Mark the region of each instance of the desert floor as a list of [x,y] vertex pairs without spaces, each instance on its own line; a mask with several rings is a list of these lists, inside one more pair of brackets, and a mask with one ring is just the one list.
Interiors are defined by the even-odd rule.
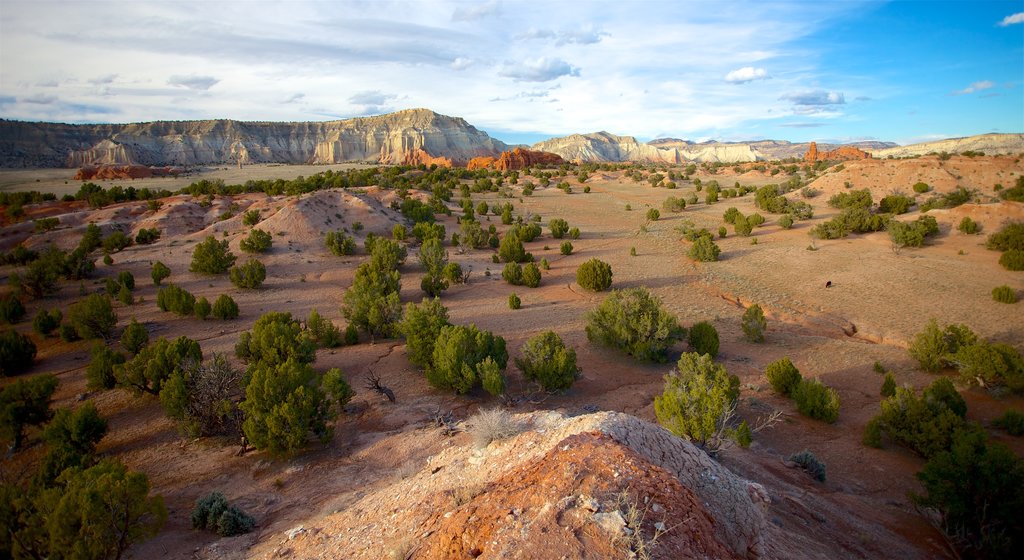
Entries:
[[[751,422],[782,410],[782,422],[756,434],[751,449],[729,448],[719,458],[731,470],[765,485],[772,497],[771,530],[788,534],[786,542],[768,550],[771,557],[937,558],[949,554],[941,536],[913,507],[907,493],[920,490],[914,478],[924,460],[899,447],[867,448],[860,443],[864,426],[877,411],[882,377],[871,368],[877,360],[894,372],[898,383],[923,388],[935,377],[920,371],[905,349],[928,319],[970,325],[979,335],[1024,349],[1024,306],[993,302],[990,289],[1003,283],[1024,291],[1024,274],[1001,269],[997,253],[984,249],[985,237],[1007,221],[1024,221],[1024,204],[991,202],[994,184],[1012,185],[1024,165],[1012,157],[955,158],[943,163],[934,158],[848,163],[811,184],[823,194],[809,199],[816,217],[783,231],[773,215],[749,237],[715,238],[723,253],[719,263],[694,263],[685,256],[689,246],[676,229],[687,221],[716,233],[729,206],[753,214],[753,195],[692,206],[648,223],[645,211],[695,190],[689,182],[671,191],[632,181],[619,172],[592,173],[589,194],[572,177],[573,195],[551,187],[507,200],[494,193],[473,196],[475,202],[513,202],[516,214],[540,214],[545,233],[526,248],[551,264],[538,289],[509,286],[488,251],[450,252],[451,259],[472,271],[468,284],[452,287],[441,297],[454,324],[473,324],[505,337],[512,358],[530,336],[552,329],[576,349],[583,377],[564,395],[533,393],[509,361],[510,394],[523,397],[512,410],[621,411],[655,422],[652,402],[685,342],[678,343],[668,364],[642,363],[586,340],[586,314],[606,296],[585,291],[575,283],[576,267],[594,257],[611,264],[615,288],[644,286],[657,295],[685,327],[706,319],[717,328],[722,342],[718,361],[743,382],[738,415]],[[318,351],[316,369],[341,368],[358,394],[337,423],[333,440],[288,460],[272,460],[255,451],[239,457],[236,442],[183,439],[154,399],[137,398],[119,390],[89,395],[112,426],[99,449],[146,473],[171,510],[167,525],[157,537],[130,550],[133,558],[239,557],[271,549],[286,530],[337,510],[424,466],[426,459],[448,446],[467,444],[466,435],[446,438],[428,422],[434,410],[452,411],[459,420],[499,403],[482,393],[460,398],[432,389],[406,357],[401,339]],[[127,269],[135,275],[141,302],[127,308],[116,303],[121,327],[133,317],[146,324],[153,338],[185,335],[200,341],[205,355],[232,353],[237,337],[265,311],[286,311],[303,319],[314,308],[343,327],[340,301],[364,255],[361,236],[369,232],[387,235],[402,216],[387,207],[395,193],[370,190],[322,191],[298,197],[270,197],[259,193],[218,199],[204,210],[189,196],[169,197],[155,214],[138,201],[95,210],[49,205],[69,228],[32,236],[25,243],[36,247],[49,240],[71,248],[88,221],[160,228],[164,236],[154,245],[128,247],[83,286],[87,292],[101,289],[105,278]],[[895,191],[907,192],[920,179],[942,192],[961,185],[980,190],[982,203],[931,212],[940,222],[941,234],[924,248],[893,252],[885,232],[830,241],[812,241],[807,230],[838,212],[825,204],[830,195],[847,187],[871,189],[876,199]],[[237,290],[224,275],[212,277],[188,273],[192,247],[208,235],[229,239],[240,263],[247,257],[237,246],[249,229],[241,224],[241,210],[262,209],[261,228],[274,234],[274,249],[260,257],[269,273],[262,290]],[[838,390],[843,404],[838,422],[830,425],[798,415],[792,402],[773,393],[763,374],[766,365],[787,355],[806,377],[816,377]],[[170,281],[208,300],[229,292],[242,309],[238,321],[195,320],[158,311],[148,270],[157,259],[171,267]],[[257,518],[257,532],[224,541],[189,528],[188,515],[197,497],[218,489]],[[56,404],[69,407],[84,393],[89,344],[36,339],[40,351],[33,373],[56,372],[61,380]],[[325,167],[255,166],[199,172],[187,178],[102,182],[173,190],[199,178],[223,178],[229,184],[252,178],[292,178],[324,171]],[[0,171],[0,189],[76,192],[69,170],[9,171]],[[1009,408],[1024,409],[1021,397],[995,399],[981,389],[964,390],[969,418],[986,424]],[[362,221],[359,255],[335,258],[322,246],[323,233]],[[769,318],[766,342],[747,343],[739,326],[746,305],[761,304]],[[828,466],[828,481],[818,484],[783,460],[807,448]],[[545,224],[558,216],[583,232],[570,256],[561,255]],[[420,268],[413,247],[402,272],[402,301],[420,301]],[[723,186],[767,184],[778,180],[758,171],[723,169],[715,177]],[[58,295],[28,304],[28,318],[41,308],[65,307],[80,297],[79,285],[65,285]],[[394,405],[362,388],[370,371],[398,395]],[[965,214],[982,224],[982,235],[963,235],[954,228]],[[1024,443],[995,430],[992,436],[1024,454]],[[515,291],[523,301],[521,310],[509,311],[506,298]],[[217,221],[233,202],[239,206],[234,218]],[[441,220],[449,235],[459,227],[452,216]],[[37,445],[9,468],[43,453]],[[25,237],[9,225],[4,243]],[[504,230],[497,215],[487,220]]]

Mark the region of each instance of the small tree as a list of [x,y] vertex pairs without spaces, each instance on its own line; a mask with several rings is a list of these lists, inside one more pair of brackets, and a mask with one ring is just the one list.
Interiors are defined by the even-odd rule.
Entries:
[[419,260],[426,273],[421,283],[421,287],[427,295],[432,297],[440,295],[442,291],[448,288],[448,283],[444,275],[444,270],[448,263],[448,253],[443,247],[440,240],[432,238],[424,242],[419,251]]
[[535,263],[529,262],[522,268],[522,284],[529,288],[538,288],[541,282],[541,272]]
[[160,286],[163,280],[170,276],[171,272],[169,268],[163,263],[157,260],[152,266],[151,271],[151,275],[154,285]]
[[195,315],[199,320],[204,321],[211,312],[212,308],[206,297],[201,297],[197,299],[193,309]]
[[537,382],[547,391],[563,391],[569,389],[575,380],[579,377],[580,371],[576,364],[576,354],[574,349],[567,347],[559,336],[552,331],[546,331],[528,340],[521,349],[522,357],[515,360],[516,367],[521,370],[525,378]]
[[49,445],[51,452],[56,451],[83,457],[93,455],[95,451],[95,445],[107,434],[108,422],[100,415],[92,402],[88,402],[74,410],[66,408],[58,409],[51,420],[43,430],[42,437]]
[[125,363],[125,357],[120,353],[112,350],[102,343],[96,341],[90,352],[90,362],[86,369],[87,389],[94,390],[112,389],[116,386],[115,367]]
[[787,356],[768,365],[765,371],[766,376],[773,389],[780,394],[787,397],[791,396],[793,389],[802,381],[802,377],[799,371],[792,363]]
[[219,435],[240,435],[238,407],[235,399],[242,388],[243,373],[231,365],[226,356],[218,353],[209,362],[188,361],[172,372],[160,391],[159,399],[167,415],[178,423],[179,429],[185,434],[192,437]]
[[230,278],[232,283],[236,286],[243,289],[258,289],[262,284],[266,277],[266,269],[262,262],[256,259],[250,259],[242,265],[232,267],[230,270]]
[[766,329],[767,322],[762,309],[759,304],[755,304],[746,309],[741,321],[741,327],[747,339],[752,342],[759,343],[763,342],[765,338],[764,333]]
[[568,255],[572,254],[574,248],[572,243],[568,241],[563,241],[560,246],[560,253],[563,255]]
[[683,332],[675,317],[663,308],[659,299],[643,288],[632,288],[624,290],[615,290],[594,310],[588,314],[587,336],[590,341],[617,348],[641,360],[664,361],[669,347],[682,336]]
[[333,432],[326,422],[333,418],[329,401],[320,386],[320,378],[308,363],[291,358],[276,364],[272,362],[259,362],[251,372],[249,382],[246,387],[246,398],[240,405],[245,413],[245,420],[242,427],[247,438],[258,449],[265,450],[274,455],[290,455],[306,444],[311,433],[322,442],[328,442]]
[[221,294],[215,301],[212,308],[212,312],[213,316],[219,319],[224,320],[234,319],[238,317],[239,313],[239,309],[237,305],[231,297],[225,294]]
[[714,363],[707,354],[683,353],[674,371],[665,376],[665,388],[661,396],[655,396],[654,407],[658,421],[672,433],[689,440],[710,451],[718,450],[727,435],[728,422],[732,415],[739,392],[739,381],[736,376],[728,374],[724,367]]
[[719,337],[716,329],[709,323],[704,320],[693,325],[689,331],[688,342],[691,348],[698,354],[708,354],[712,359],[718,355],[719,345]]
[[688,255],[693,260],[703,262],[712,262],[717,261],[720,254],[720,249],[713,241],[709,235],[702,235],[697,237],[690,249]]
[[236,258],[230,251],[227,240],[218,241],[215,237],[209,236],[195,247],[190,268],[191,272],[206,274],[220,274],[228,271],[235,262]]
[[261,215],[260,211],[257,209],[247,210],[243,215],[242,218],[243,225],[248,226],[254,226],[260,221]]
[[272,248],[273,240],[271,234],[261,229],[253,229],[247,238],[243,238],[240,242],[240,246],[241,250],[250,253],[263,253],[268,251]]
[[605,291],[611,286],[612,282],[613,273],[610,265],[598,259],[594,258],[585,262],[577,269],[576,278],[578,284],[582,287],[589,290],[597,292]]
[[654,208],[647,210],[646,217],[648,221],[657,221],[660,217],[660,211]]
[[352,286],[344,293],[342,311],[345,318],[362,330],[372,335],[390,336],[401,315],[401,303],[399,299],[400,275],[397,270],[385,270],[371,263],[363,263],[357,268]]
[[517,310],[521,308],[521,299],[514,293],[509,295],[508,300],[508,305],[511,310]]
[[36,346],[28,336],[21,334],[11,328],[0,329],[0,376],[13,375],[27,370],[32,366],[37,352]]
[[521,264],[510,262],[503,267],[502,278],[511,285],[517,286],[523,284],[523,268]]
[[183,289],[173,284],[169,284],[158,289],[157,296],[157,307],[163,311],[169,311],[182,316],[188,316],[193,314],[196,301],[194,295]]
[[136,394],[147,393],[158,397],[168,378],[186,362],[202,363],[202,350],[197,342],[182,335],[172,341],[162,337],[144,348],[130,360],[115,368],[115,374],[117,385]]
[[25,380],[19,380],[0,389],[0,440],[10,442],[10,450],[19,450],[24,438],[24,429],[28,426],[39,426],[51,418],[50,405],[51,398],[59,382],[55,375],[41,375]]
[[423,369],[428,367],[432,358],[437,339],[443,327],[450,325],[447,310],[438,298],[428,299],[424,298],[420,304],[409,303],[405,307],[402,321],[397,328],[406,341],[406,350],[409,361]]
[[510,262],[519,263],[527,261],[527,255],[519,235],[516,230],[512,230],[504,236],[501,240],[498,251],[498,255],[501,262],[510,263]]
[[191,514],[191,521],[193,529],[207,529],[215,531],[221,536],[228,537],[250,532],[255,527],[255,520],[242,510],[229,504],[226,498],[220,492],[212,492],[198,500]]
[[792,390],[791,394],[797,406],[799,412],[804,415],[833,424],[838,418],[840,402],[837,392],[833,389],[824,385],[818,379],[803,379]]
[[11,323],[15,323],[21,320],[24,316],[26,312],[24,307],[19,299],[12,293],[0,294],[0,321]]
[[566,220],[559,218],[555,218],[549,221],[549,227],[552,237],[559,239],[563,237],[569,229],[569,225]]
[[328,232],[325,237],[325,245],[334,255],[338,256],[351,255],[355,253],[356,247],[354,239],[350,236],[342,232]]
[[467,326],[446,326],[442,328],[436,342],[432,356],[431,363],[426,372],[427,379],[435,388],[451,390],[459,394],[466,394],[481,382],[481,363],[489,356],[498,366],[499,370],[506,368],[508,356],[503,338],[487,331],[481,331],[473,325]]
[[81,301],[71,305],[68,315],[68,321],[75,329],[79,337],[84,339],[99,338],[108,339],[117,322],[117,317],[114,311],[110,298],[104,295],[92,294]]
[[310,332],[304,331],[298,321],[293,319],[289,312],[269,312],[262,315],[254,324],[252,330],[241,333],[235,347],[236,355],[250,364],[250,369],[260,363],[266,363],[276,366],[289,358],[301,363],[310,363],[315,360],[316,342]]
[[313,309],[308,317],[306,321],[306,327],[317,343],[318,347],[331,348],[340,346],[342,342],[340,329],[329,320],[320,315],[316,309]]
[[322,383],[323,387],[338,406],[339,410],[343,411],[345,407],[355,395],[355,391],[351,387],[344,377],[342,371],[338,368],[332,368],[324,374]]
[[50,335],[55,330],[59,327],[64,316],[58,307],[49,311],[42,309],[41,308],[33,320],[33,331],[40,335],[45,337]]
[[886,372],[885,377],[880,389],[880,395],[886,398],[891,397],[895,395],[897,385],[893,376],[891,372]]

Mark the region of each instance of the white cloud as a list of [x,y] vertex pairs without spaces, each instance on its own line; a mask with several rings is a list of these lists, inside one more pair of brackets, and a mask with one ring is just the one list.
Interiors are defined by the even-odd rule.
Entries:
[[453,60],[451,64],[451,68],[457,71],[465,70],[472,66],[474,62],[471,58],[463,57],[458,57]]
[[987,80],[975,82],[971,84],[971,85],[964,89],[952,92],[952,95],[964,95],[973,93],[991,88],[995,86],[994,82]]
[[500,3],[495,0],[490,2],[482,3],[477,3],[468,7],[461,6],[456,8],[453,12],[451,17],[452,21],[460,21],[464,22],[475,21],[497,15],[500,11]]
[[832,91],[828,92],[821,90],[790,93],[780,96],[780,100],[790,101],[795,105],[809,107],[845,104],[845,99],[843,93]]
[[206,91],[221,81],[211,76],[187,75],[189,76],[176,75],[170,77],[167,84],[174,86],[181,86],[189,89]]
[[516,81],[522,81],[541,82],[554,80],[562,76],[580,76],[580,69],[560,59],[543,57],[532,61],[506,62],[499,74],[501,76],[511,78]]
[[1005,17],[1000,23],[1000,26],[1004,27],[1015,24],[1024,23],[1024,12],[1020,12]]
[[553,40],[557,46],[572,44],[589,45],[599,43],[605,37],[611,36],[607,32],[595,30],[591,27],[575,30],[554,31],[550,29],[540,29],[532,28],[522,33],[518,34],[515,38],[521,40]]
[[756,80],[768,79],[769,77],[765,68],[744,67],[729,72],[725,77],[725,81],[731,83],[744,83]]
[[305,93],[296,93],[291,95],[282,101],[282,103],[286,104],[299,102],[305,98]]

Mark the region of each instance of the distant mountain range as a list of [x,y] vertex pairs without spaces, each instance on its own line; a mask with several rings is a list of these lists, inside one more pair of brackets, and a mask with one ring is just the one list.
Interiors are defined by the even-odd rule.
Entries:
[[[465,165],[472,157],[496,157],[512,147],[467,123],[463,118],[444,116],[426,109],[411,109],[379,116],[320,122],[248,122],[229,120],[166,121],[126,124],[103,124],[81,125],[0,120],[0,168],[47,167],[75,167],[128,164],[189,166],[230,163],[305,163],[322,164],[361,161],[390,164],[422,164]],[[694,142],[666,137],[642,144],[633,137],[599,132],[548,139],[530,148],[555,153],[570,161],[593,162],[744,162],[802,157],[809,144],[772,140],[745,142]],[[987,153],[1014,153],[1024,151],[1024,134],[990,134],[903,147],[891,142],[861,142],[850,144],[880,157],[918,155],[934,151],[981,151]],[[838,144],[818,144],[819,151],[833,150]]]

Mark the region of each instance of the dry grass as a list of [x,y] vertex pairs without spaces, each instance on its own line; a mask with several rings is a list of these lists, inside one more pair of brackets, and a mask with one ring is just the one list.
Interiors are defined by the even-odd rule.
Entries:
[[491,442],[506,439],[520,433],[522,426],[506,411],[499,408],[480,411],[466,421],[475,446],[479,448],[487,447]]

